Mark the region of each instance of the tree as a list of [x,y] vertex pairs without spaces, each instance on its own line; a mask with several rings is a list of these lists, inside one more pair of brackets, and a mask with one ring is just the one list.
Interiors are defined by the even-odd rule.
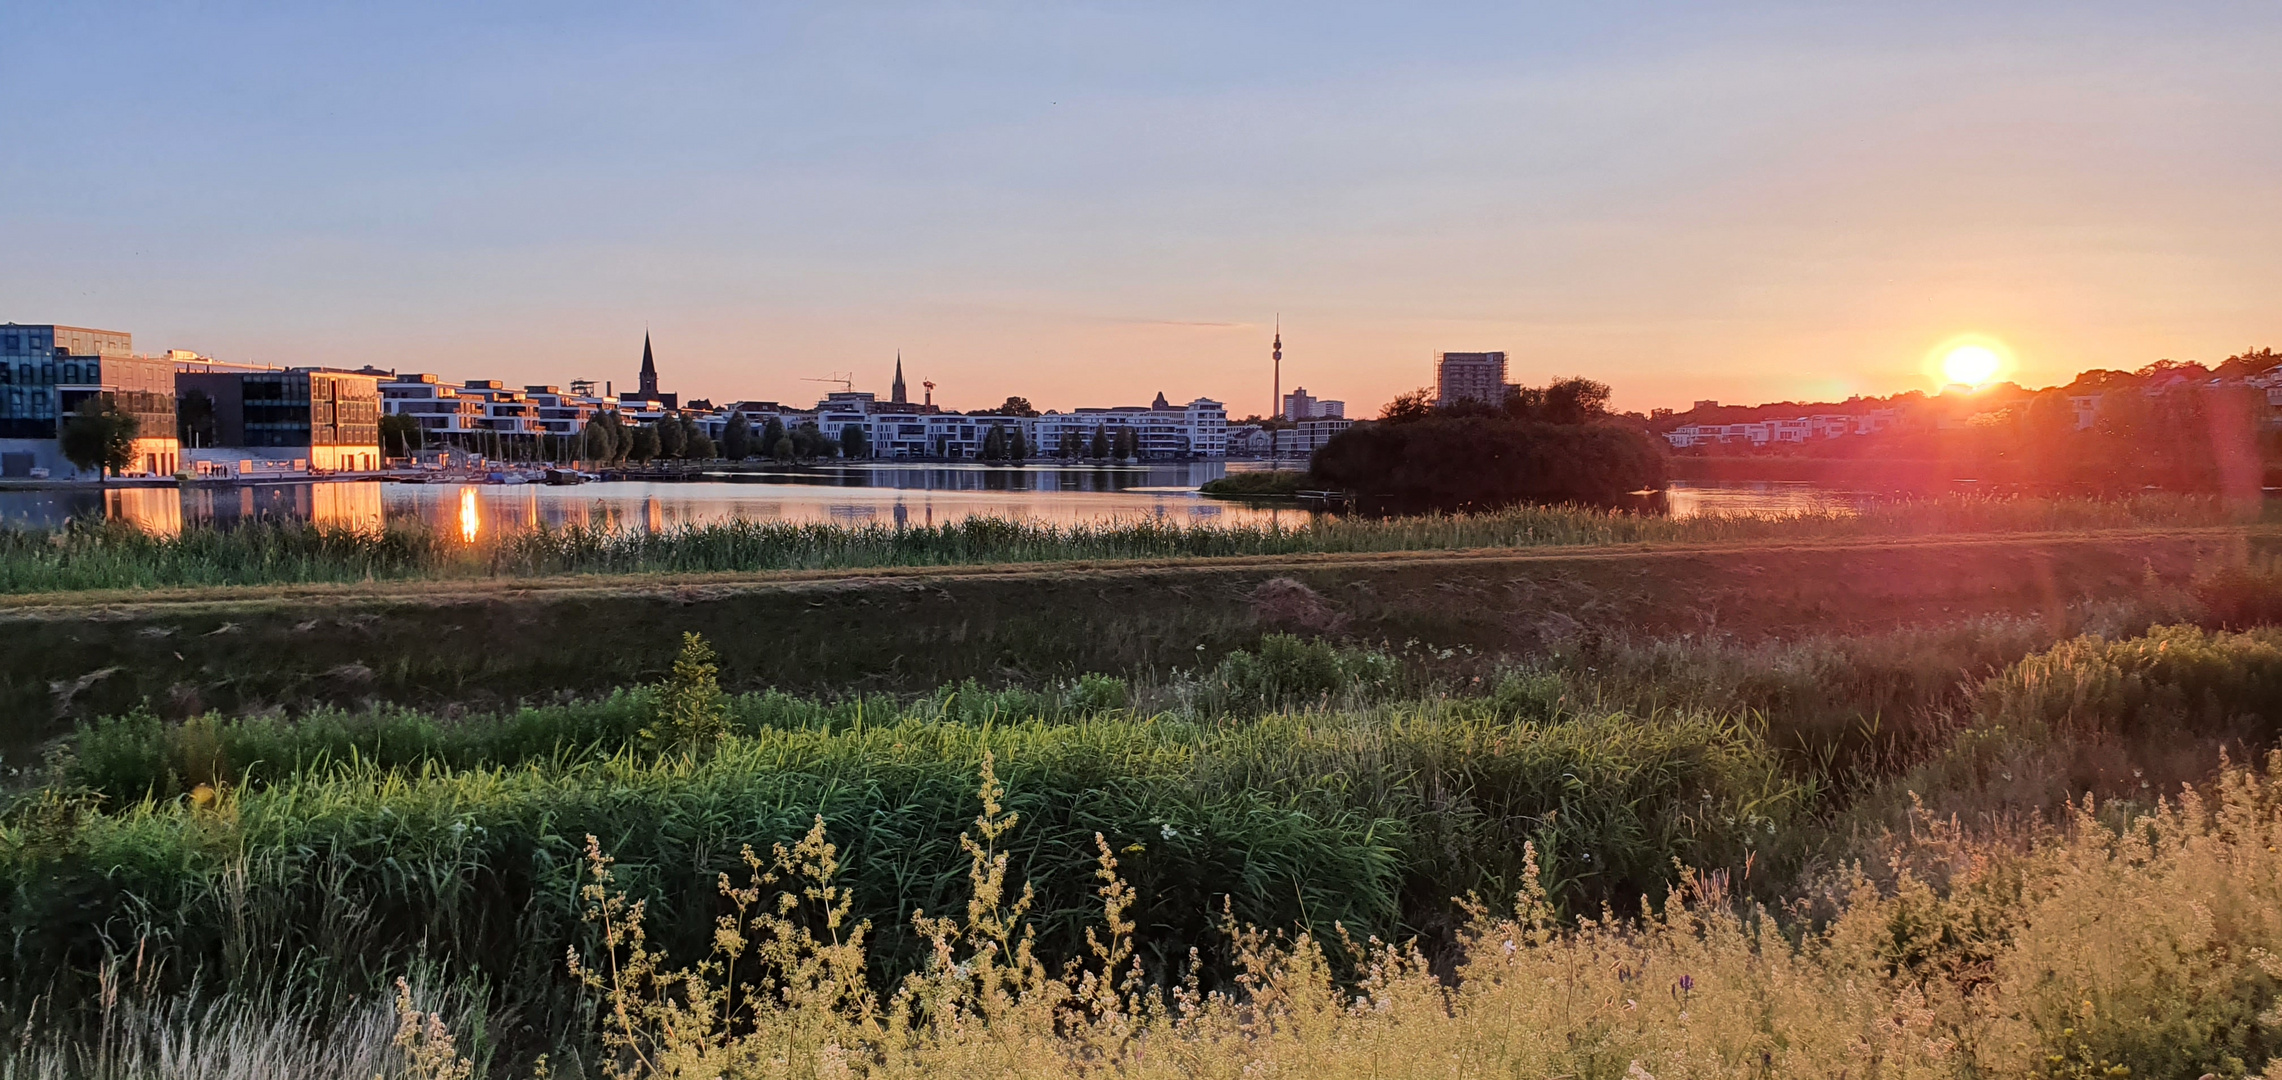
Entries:
[[733,461],[740,461],[750,457],[753,451],[753,440],[748,420],[741,411],[733,411],[725,424],[721,444],[721,453],[724,458]]
[[1026,398],[1018,396],[1010,396],[1005,401],[995,412],[1000,415],[1015,417],[1037,417],[1039,413]]
[[[178,439],[184,447],[201,448],[214,446],[216,437],[216,415],[214,402],[203,390],[193,389],[183,396],[177,407]],[[384,418],[384,436],[386,431]]]
[[840,443],[842,456],[851,459],[868,457],[870,453],[868,439],[861,425],[853,423],[844,425],[840,433]]
[[1017,462],[1026,461],[1030,455],[1030,449],[1025,435],[1020,425],[1014,425],[1010,427],[1007,440],[1006,455],[1009,460]]
[[[407,414],[386,414],[379,418],[379,432],[386,457],[407,457],[421,446],[423,433],[416,419]],[[212,405],[208,400],[206,406],[210,413]],[[209,415],[208,423],[210,428],[211,420]]]
[[692,460],[713,460],[719,456],[717,446],[714,440],[700,428],[687,432],[684,453],[685,458]]
[[686,434],[677,415],[665,413],[650,425],[656,444],[656,456],[662,459],[674,459],[682,456],[686,445]]
[[832,440],[826,437],[814,421],[802,422],[790,435],[794,445],[794,456],[799,459],[810,460],[830,455],[835,445]]
[[1005,455],[1006,445],[1003,429],[998,425],[994,424],[989,427],[983,438],[980,455],[984,461],[1000,461]]
[[73,416],[67,419],[60,434],[60,450],[78,468],[98,470],[99,479],[121,472],[133,462],[133,443],[138,434],[139,422],[135,416],[120,409],[110,394],[97,394],[81,402]]
[[1121,427],[1117,432],[1114,454],[1120,460],[1136,459],[1139,455],[1138,436],[1131,427]]
[[1059,451],[1059,456],[1064,459],[1077,459],[1084,453],[1083,446],[1083,440],[1077,432],[1069,430],[1065,430],[1062,435]]
[[1515,419],[1574,425],[1594,422],[1606,418],[1610,389],[1606,384],[1579,376],[1552,382],[1543,388],[1519,387],[1506,399],[1505,412]]
[[1380,421],[1392,424],[1406,423],[1425,419],[1433,413],[1433,408],[1431,392],[1423,387],[1399,395],[1381,410]]
[[771,416],[763,427],[760,438],[760,442],[764,452],[776,455],[776,446],[787,438],[787,431],[780,417]]
[[1105,428],[1097,426],[1092,436],[1090,448],[1090,457],[1097,460],[1109,458],[1110,452],[1110,444]]
[[626,458],[631,448],[631,441],[621,423],[619,413],[606,409],[591,416],[580,435],[579,457],[598,463],[608,463]]
[[[789,462],[795,459],[796,449],[794,441],[788,436],[781,436],[771,445],[771,454],[774,459],[780,462]],[[780,431],[782,425],[778,425]]]
[[658,428],[654,425],[642,425],[631,429],[625,455],[628,459],[645,462],[656,458],[660,452]]

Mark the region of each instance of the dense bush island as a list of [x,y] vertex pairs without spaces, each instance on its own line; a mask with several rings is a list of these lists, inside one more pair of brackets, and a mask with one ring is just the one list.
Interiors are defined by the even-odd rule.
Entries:
[[1235,497],[1290,496],[1308,488],[1315,482],[1305,470],[1255,470],[1242,472],[1232,472],[1223,477],[1204,483],[1199,489],[1202,494]]
[[1629,493],[1662,487],[1665,475],[1661,441],[1635,428],[1611,423],[1559,424],[1485,416],[1434,416],[1412,422],[1361,424],[1335,436],[1312,456],[1310,472],[1330,485],[1349,489],[1393,507],[1406,509],[1495,507],[1525,502],[1611,505],[1624,502]]

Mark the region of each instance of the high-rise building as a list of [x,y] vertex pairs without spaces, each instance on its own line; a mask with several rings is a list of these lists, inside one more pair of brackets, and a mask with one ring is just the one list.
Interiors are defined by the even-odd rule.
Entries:
[[1284,395],[1281,415],[1283,419],[1297,421],[1344,417],[1344,402],[1340,400],[1329,400],[1316,398],[1308,394],[1304,387],[1297,387],[1293,393]]
[[1436,368],[1436,406],[1446,407],[1462,401],[1472,401],[1494,406],[1502,406],[1509,392],[1506,377],[1507,354],[1501,351],[1491,352],[1445,352],[1438,354]]

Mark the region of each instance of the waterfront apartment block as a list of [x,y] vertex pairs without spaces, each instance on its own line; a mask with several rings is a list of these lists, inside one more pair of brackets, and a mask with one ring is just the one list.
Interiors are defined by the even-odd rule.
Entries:
[[208,369],[176,372],[173,377],[180,395],[200,394],[211,413],[211,433],[187,454],[198,474],[239,476],[284,472],[368,472],[382,467],[378,423],[382,408],[376,380],[372,375],[307,368],[219,371]]
[[0,324],[0,477],[89,477],[62,456],[60,437],[63,423],[87,400],[104,396],[138,420],[128,475],[173,475],[179,464],[172,368],[168,361],[134,355],[130,333],[46,324]]
[[1502,351],[1490,352],[1445,352],[1438,354],[1436,365],[1436,406],[1447,407],[1463,401],[1470,401],[1495,406],[1502,406],[1510,392],[1507,377],[1507,354]]

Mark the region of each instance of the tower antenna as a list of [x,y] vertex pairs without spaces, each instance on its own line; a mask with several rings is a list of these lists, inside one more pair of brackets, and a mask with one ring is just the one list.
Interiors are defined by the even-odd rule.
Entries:
[[1272,348],[1272,356],[1274,363],[1274,381],[1271,413],[1280,419],[1282,415],[1282,400],[1280,388],[1280,364],[1282,350],[1280,336],[1280,312],[1276,315],[1275,332]]

